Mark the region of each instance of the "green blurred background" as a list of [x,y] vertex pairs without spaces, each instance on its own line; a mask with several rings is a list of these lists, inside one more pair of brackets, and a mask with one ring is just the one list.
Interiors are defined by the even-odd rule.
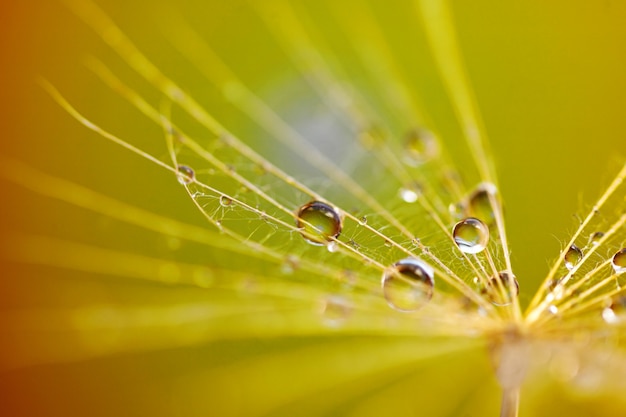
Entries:
[[[452,6],[462,51],[491,142],[503,196],[514,269],[521,284],[523,301],[529,299],[579,220],[620,167],[626,152],[626,49],[626,1],[579,1],[529,2],[457,1]],[[28,1],[3,5],[2,63],[4,83],[2,110],[5,128],[2,154],[136,206],[199,225],[206,224],[169,174],[105,141],[78,125],[36,84],[37,77],[46,77],[91,119],[164,158],[161,129],[147,121],[103,86],[82,64],[86,55],[95,55],[157,103],[160,99],[119,60],[85,24],[58,2]],[[66,366],[43,365],[22,371],[11,370],[3,382],[15,415],[92,415],[237,415],[202,404],[202,390],[163,404],[173,391],[206,382],[201,376],[182,381],[177,387],[147,382],[185,374],[185,370],[217,366],[267,350],[280,357],[282,351],[309,346],[305,339],[275,345],[217,344],[208,348],[108,358],[81,368],[80,363]],[[165,39],[163,27],[176,30],[177,20],[167,18],[173,6],[201,33],[249,86],[272,97],[277,109],[287,109],[300,92],[285,91],[293,71],[271,35],[246,1],[156,1],[149,3],[107,0],[98,2],[157,65],[192,92],[224,122],[245,134],[257,128],[235,109],[221,103],[219,90],[207,84]],[[107,303],[131,306],[138,302],[179,302],[203,296],[98,277],[81,278],[81,273],[6,263],[2,283],[2,309],[7,338],[17,332],[10,324],[14,310],[70,308]],[[24,231],[162,257],[182,261],[170,253],[167,241],[155,243],[154,235],[130,230],[106,219],[33,194],[3,180],[2,231],[7,236]],[[448,146],[459,159],[463,154],[460,136],[443,88],[423,42],[423,36],[406,1],[371,5],[390,41],[390,47]],[[377,107],[377,86],[360,74],[364,71],[341,28],[346,22],[325,2],[299,2],[366,93]],[[38,362],[37,344],[48,344],[53,357],[63,357],[63,346],[55,346],[54,329],[13,338],[25,361]],[[448,365],[423,371],[414,383],[446,398],[446,375],[454,375],[469,358],[457,358]],[[488,376],[487,360],[476,353],[468,373],[487,380],[481,398],[497,387]],[[602,411],[596,397],[578,408],[579,416]],[[111,394],[120,372],[124,374],[125,393]],[[399,415],[409,415],[420,410],[397,403]],[[495,410],[498,400],[496,395],[477,409]],[[3,363],[12,369],[15,351],[8,348]],[[69,389],[87,379],[93,383],[84,391]],[[360,7],[359,2],[343,2],[342,11]],[[453,387],[460,398],[471,398],[475,395]],[[548,416],[550,400],[538,400]],[[459,415],[457,409],[437,411],[442,415]],[[255,148],[265,148],[265,141],[252,142]],[[393,117],[382,105],[381,117]],[[205,254],[209,263],[220,255]],[[45,394],[46,383],[57,387]],[[311,352],[310,361],[323,355]],[[288,378],[288,368],[277,373]],[[92,374],[102,379],[94,384]]]

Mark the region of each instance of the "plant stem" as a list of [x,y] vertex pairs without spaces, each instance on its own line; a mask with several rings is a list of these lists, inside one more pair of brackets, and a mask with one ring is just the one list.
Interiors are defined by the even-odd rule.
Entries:
[[514,388],[508,388],[503,390],[501,408],[500,417],[518,417],[519,406],[520,392],[519,386]]

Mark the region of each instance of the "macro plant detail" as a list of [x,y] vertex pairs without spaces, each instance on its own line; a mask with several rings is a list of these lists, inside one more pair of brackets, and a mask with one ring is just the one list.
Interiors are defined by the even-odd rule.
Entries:
[[[15,263],[89,275],[91,281],[113,276],[113,282],[93,285],[96,302],[61,308],[24,308],[16,312],[15,326],[35,335],[50,328],[72,337],[48,335],[58,348],[31,346],[10,363],[11,369],[70,363],[174,349],[210,348],[213,355],[170,359],[188,371],[167,368],[176,377],[149,386],[168,398],[127,410],[130,416],[159,407],[162,415],[276,416],[281,415],[377,415],[389,409],[400,415],[534,415],[539,407],[525,409],[525,392],[539,398],[532,381],[548,379],[606,403],[606,416],[626,408],[616,393],[623,391],[626,360],[623,348],[626,263],[626,164],[576,223],[534,294],[528,278],[517,272],[508,235],[506,191],[498,182],[494,153],[464,61],[451,6],[445,2],[418,0],[401,9],[414,24],[410,32],[425,71],[445,98],[451,129],[422,98],[407,62],[393,53],[391,40],[399,34],[381,24],[374,3],[323,4],[321,12],[304,2],[281,0],[243,2],[246,23],[255,25],[272,58],[265,62],[260,51],[246,50],[267,79],[233,64],[177,10],[165,7],[159,26],[175,64],[161,62],[150,41],[136,39],[101,6],[88,0],[67,0],[63,3],[103,49],[102,56],[89,54],[84,65],[101,90],[138,125],[122,125],[70,95],[54,78],[42,73],[38,83],[61,116],[79,123],[85,141],[97,141],[153,173],[155,191],[162,189],[164,210],[148,198],[130,201],[3,155],[0,177],[23,190],[87,214],[85,224],[105,223],[96,230],[104,236],[114,229],[118,238],[108,243],[76,232],[17,230],[3,246],[3,256]],[[446,405],[446,372],[488,381]],[[102,296],[130,284],[140,286],[129,291],[146,302],[136,306],[122,295]],[[411,386],[431,392],[412,401]],[[316,13],[328,13],[340,25],[328,25]],[[473,361],[480,372],[463,371]],[[78,295],[83,284],[68,284]],[[128,169],[125,183],[137,181]]]

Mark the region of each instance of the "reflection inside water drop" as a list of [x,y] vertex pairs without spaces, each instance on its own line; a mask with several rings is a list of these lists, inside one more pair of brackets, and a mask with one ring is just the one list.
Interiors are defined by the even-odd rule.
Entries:
[[457,223],[454,227],[452,233],[454,241],[462,252],[470,254],[475,254],[483,251],[486,247],[489,241],[489,229],[483,222],[475,218],[469,217]]
[[308,243],[320,246],[332,241],[340,235],[342,228],[342,221],[338,210],[327,204],[319,201],[313,201],[304,205],[298,210],[296,224],[301,231],[302,236]]
[[384,296],[389,306],[399,311],[406,312],[414,311],[424,306],[432,297],[434,289],[434,272],[432,267],[423,261],[416,258],[407,258],[397,262],[386,270],[383,274],[382,279],[382,287]]

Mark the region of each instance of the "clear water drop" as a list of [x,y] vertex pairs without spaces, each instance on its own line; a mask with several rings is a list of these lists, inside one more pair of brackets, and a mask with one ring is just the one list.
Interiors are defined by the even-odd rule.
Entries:
[[494,184],[485,182],[480,184],[470,196],[465,208],[469,216],[480,219],[486,224],[490,226],[495,224],[495,212],[491,200],[496,198],[497,188]]
[[302,236],[308,243],[320,246],[325,245],[340,235],[342,228],[342,221],[339,210],[323,202],[317,201],[312,201],[300,207],[297,213],[296,225],[301,231]]
[[439,155],[439,147],[436,139],[432,132],[426,129],[421,128],[417,128],[412,130],[406,135],[405,144],[404,162],[410,166],[418,166],[433,159]]
[[514,275],[505,270],[498,273],[498,277],[493,277],[489,282],[488,286],[484,291],[488,296],[493,305],[500,306],[505,306],[510,305],[514,297],[519,296],[519,283]]
[[615,324],[619,322],[619,317],[611,307],[605,307],[602,311],[602,317],[604,321],[608,324]]
[[385,239],[384,244],[385,247],[390,248],[393,246],[391,241],[387,239]]
[[604,233],[602,232],[595,232],[591,234],[589,238],[589,244],[593,246],[597,246],[600,242],[603,236],[604,238]]
[[548,312],[552,314],[553,315],[557,315],[559,311],[557,307],[554,305],[550,305],[548,308]]
[[195,177],[195,172],[191,167],[184,165],[178,165],[176,174],[178,182],[183,185],[187,185],[194,181]]
[[582,250],[575,245],[571,245],[570,247],[564,256],[565,266],[570,271],[582,260],[583,256]]
[[295,272],[299,267],[299,260],[297,256],[293,255],[287,255],[284,260],[283,264],[281,266],[281,272],[286,275],[289,275]]
[[489,241],[489,230],[485,223],[476,218],[470,217],[459,221],[454,227],[452,233],[455,242],[462,252],[470,254],[474,254],[482,252],[486,247]]
[[384,272],[382,278],[382,287],[384,296],[389,306],[401,312],[409,312],[414,311],[424,306],[432,297],[434,289],[434,272],[432,267],[420,259],[416,258],[405,258],[395,263]]
[[422,192],[421,186],[415,183],[409,184],[399,189],[399,194],[400,198],[407,203],[413,203],[417,201]]
[[626,272],[626,248],[623,248],[618,251],[615,254],[612,259],[611,263],[614,270],[616,274],[621,274]]
[[368,220],[366,216],[362,216],[359,220],[359,224],[363,226],[365,226],[366,225]]
[[233,205],[233,199],[225,195],[222,195],[220,198],[220,205],[223,207],[229,207]]
[[324,324],[330,327],[338,327],[342,325],[350,315],[352,311],[352,308],[350,304],[344,297],[337,295],[331,295],[321,300],[320,305],[320,311]]
[[330,253],[334,253],[338,251],[339,249],[339,245],[337,241],[330,241],[327,245],[327,249]]

